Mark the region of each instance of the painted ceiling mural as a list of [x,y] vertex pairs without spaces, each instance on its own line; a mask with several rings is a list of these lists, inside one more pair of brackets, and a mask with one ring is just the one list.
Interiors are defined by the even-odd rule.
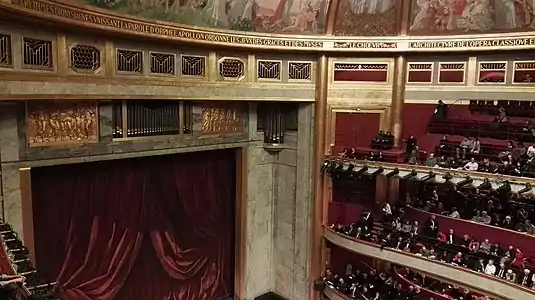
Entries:
[[403,1],[397,0],[340,0],[340,2],[336,18],[335,31],[335,35],[352,36],[393,36],[399,33],[401,2]]
[[75,2],[107,9],[119,13],[155,20],[165,21],[197,26],[236,30],[272,33],[303,34],[323,34],[325,27],[325,23],[330,0],[72,0]]
[[411,34],[421,35],[438,34],[455,34],[485,32],[509,32],[535,30],[535,16],[534,12],[535,0],[412,0],[411,20],[409,30]]

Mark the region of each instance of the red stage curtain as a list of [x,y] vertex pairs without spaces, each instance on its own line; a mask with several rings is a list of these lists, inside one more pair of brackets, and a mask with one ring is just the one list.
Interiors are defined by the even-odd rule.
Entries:
[[65,297],[70,300],[100,299],[137,300],[141,299],[162,300],[180,300],[219,299],[233,295],[235,172],[234,152],[230,150],[209,152],[41,168],[32,170],[36,256],[38,267],[48,279],[57,279]]

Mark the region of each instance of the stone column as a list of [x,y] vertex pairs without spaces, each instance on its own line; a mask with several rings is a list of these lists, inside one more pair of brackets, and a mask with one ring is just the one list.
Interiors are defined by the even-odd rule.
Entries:
[[311,223],[312,231],[311,244],[311,253],[309,277],[309,299],[319,299],[319,293],[313,290],[313,282],[316,278],[320,277],[323,271],[325,259],[325,242],[322,234],[323,230],[322,226],[324,218],[324,205],[323,201],[328,201],[328,199],[323,199],[323,192],[324,184],[320,169],[324,159],[324,154],[326,135],[325,137],[326,122],[328,86],[328,59],[324,54],[317,60],[316,71],[316,90],[314,120],[314,152],[312,168],[312,172],[314,188],[314,194],[313,211]]
[[395,137],[394,142],[394,146],[397,147],[401,145],[402,124],[405,92],[405,87],[407,68],[406,60],[405,56],[401,55],[395,58],[394,69],[393,89],[392,93],[391,118],[391,126],[390,130]]

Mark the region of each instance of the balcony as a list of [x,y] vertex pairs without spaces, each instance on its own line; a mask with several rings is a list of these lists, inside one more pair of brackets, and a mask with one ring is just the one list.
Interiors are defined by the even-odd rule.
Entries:
[[365,174],[374,175],[385,175],[390,178],[402,178],[407,179],[412,178],[417,179],[421,179],[432,174],[433,180],[437,183],[443,183],[447,181],[443,177],[447,175],[451,176],[450,182],[455,184],[466,179],[467,177],[471,177],[474,186],[478,186],[487,181],[491,184],[491,188],[496,189],[505,183],[509,184],[511,188],[511,192],[516,193],[526,188],[527,183],[535,186],[535,179],[531,178],[511,176],[507,175],[484,173],[483,172],[449,169],[393,163],[381,162],[376,162],[342,158],[340,157],[327,157],[326,162],[334,164],[335,171],[346,172],[351,167],[354,172],[358,172],[360,169],[365,168]]
[[328,286],[327,286],[324,291],[324,295],[329,299],[334,300],[347,300],[350,298],[346,296],[345,296],[335,289]]
[[[519,299],[530,299],[535,297],[535,291],[488,276],[448,264],[437,261],[429,260],[413,254],[394,250],[386,248],[381,250],[379,246],[374,244],[350,238],[337,233],[325,227],[324,232],[324,236],[327,240],[336,245],[345,249],[371,257],[375,259],[382,260],[402,265],[407,267],[435,277],[440,277],[441,281],[456,283],[460,283],[476,291],[479,291],[484,294],[491,294],[504,299],[518,300]],[[333,299],[341,299],[339,298],[330,298]]]

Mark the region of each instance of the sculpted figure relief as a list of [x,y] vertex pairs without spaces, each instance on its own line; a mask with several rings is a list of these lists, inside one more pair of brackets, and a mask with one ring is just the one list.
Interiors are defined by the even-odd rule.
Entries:
[[30,146],[36,146],[61,143],[94,141],[98,140],[97,112],[97,107],[95,103],[86,103],[82,104],[29,104],[27,114],[27,138]]
[[533,12],[535,0],[413,0],[411,25],[410,32],[414,34],[460,33],[467,32],[502,32],[528,30],[533,30],[535,27],[535,20]]
[[242,116],[243,112],[239,108],[229,107],[206,107],[202,109],[202,122],[201,129],[203,133],[211,134],[222,133],[238,133],[243,131],[243,121]]
[[237,30],[276,33],[322,34],[324,29],[329,0],[74,0],[79,3],[87,4],[149,19],[168,21],[191,25]]

